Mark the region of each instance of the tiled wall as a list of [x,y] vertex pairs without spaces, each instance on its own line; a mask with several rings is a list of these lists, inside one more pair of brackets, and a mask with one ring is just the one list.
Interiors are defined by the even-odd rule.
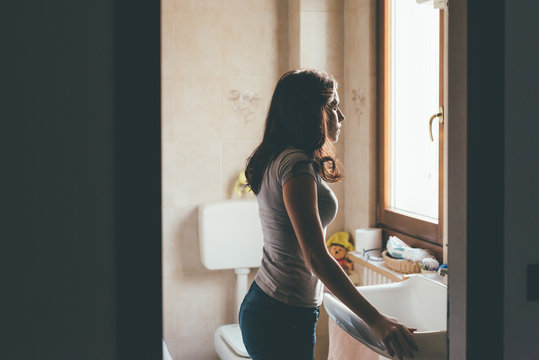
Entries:
[[[356,31],[344,8],[357,8],[356,15],[363,16],[362,0],[162,0],[163,201],[163,302],[164,338],[174,359],[217,359],[213,346],[213,333],[222,324],[237,322],[234,311],[235,277],[233,271],[208,271],[201,265],[198,238],[197,207],[201,202],[230,198],[235,179],[245,165],[245,160],[261,139],[266,111],[276,82],[282,73],[294,67],[313,67],[326,70],[334,75],[340,83],[339,92],[347,118],[337,151],[346,168],[344,182],[332,186],[339,199],[339,214],[327,233],[370,224],[369,205],[348,205],[344,198],[345,191],[364,199],[369,190],[360,188],[357,184],[372,186],[369,175],[356,173],[373,166],[369,153],[373,148],[369,133],[373,128],[363,118],[371,118],[370,95],[360,102],[361,112],[353,110],[351,89],[370,91],[373,71],[358,68],[372,65],[366,60],[351,63],[345,59],[350,55],[349,44],[356,44],[351,53],[365,57],[362,48],[365,34],[352,42],[345,31]],[[319,324],[317,354],[321,360],[327,352],[327,320],[322,317]]]
[[230,198],[235,180],[244,167],[246,158],[261,139],[265,114],[276,80],[288,67],[288,4],[286,0],[200,0],[194,1],[162,0],[163,190],[163,274],[164,336],[173,359],[217,359],[212,343],[215,328],[223,324],[237,322],[234,312],[235,278],[233,271],[207,271],[202,264],[199,255],[197,208],[201,202]]
[[344,205],[345,223],[345,229],[353,233],[353,229],[374,226],[376,221],[375,215],[377,187],[376,180],[377,128],[376,124],[377,114],[377,71],[376,0],[346,0],[344,15],[345,19],[344,54],[344,76],[347,90],[342,100],[344,104],[347,117],[346,121],[344,145],[346,177],[344,181],[344,191],[346,200]]

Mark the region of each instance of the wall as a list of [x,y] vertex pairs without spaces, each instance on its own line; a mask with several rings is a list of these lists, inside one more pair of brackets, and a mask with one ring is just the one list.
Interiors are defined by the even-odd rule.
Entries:
[[[207,271],[200,262],[197,223],[197,206],[204,201],[230,198],[234,179],[243,168],[247,157],[261,139],[266,110],[276,81],[283,72],[293,68],[314,68],[323,69],[334,75],[339,82],[339,93],[346,118],[341,138],[336,148],[345,170],[345,180],[331,186],[339,200],[339,213],[327,233],[375,225],[376,86],[376,1],[343,0],[339,1],[320,0],[214,1],[191,1],[167,0],[162,3],[163,49],[163,256],[164,322],[165,339],[175,359],[192,357],[214,359],[216,354],[206,345],[213,342],[213,333],[219,325],[237,321],[233,312],[235,277],[232,271]],[[328,346],[327,315],[323,311],[317,330],[317,357],[325,358]],[[231,99],[233,90],[248,96],[256,95],[250,103],[235,103]],[[358,200],[353,202],[345,202],[345,192]]]
[[344,202],[345,223],[344,229],[353,233],[356,228],[374,227],[376,223],[376,190],[377,168],[376,164],[377,144],[377,37],[377,6],[375,0],[360,1],[356,0],[345,0],[344,61],[344,75],[347,91],[342,96],[346,117],[344,131],[345,174],[344,185],[344,192],[347,199],[354,199]]
[[235,296],[235,276],[233,271],[209,271],[202,265],[199,254],[197,208],[202,202],[230,198],[235,180],[244,167],[247,158],[261,140],[266,111],[276,82],[282,73],[288,70],[288,2],[283,0],[251,1],[186,1],[171,0],[162,2],[162,10],[163,182],[163,272],[164,336],[172,356],[176,359],[216,359],[213,343],[213,335],[217,327],[224,324],[237,322],[237,316],[234,312]]
[[[234,181],[245,164],[245,160],[261,139],[266,111],[276,81],[287,69],[311,67],[328,70],[342,83],[340,89],[344,95],[343,66],[344,59],[343,40],[343,1],[214,1],[191,2],[169,0],[162,3],[163,111],[163,226],[164,335],[172,355],[177,359],[190,358],[213,359],[216,355],[208,343],[213,343],[213,333],[219,325],[235,322],[234,305],[235,276],[232,271],[207,271],[200,262],[197,223],[197,206],[204,201],[230,198]],[[340,200],[341,209],[337,218],[328,230],[328,235],[344,228],[344,184],[331,185]],[[327,353],[327,320],[322,316],[319,327],[317,354]],[[343,160],[344,152],[342,143],[337,150]],[[235,100],[239,92],[243,97]]]

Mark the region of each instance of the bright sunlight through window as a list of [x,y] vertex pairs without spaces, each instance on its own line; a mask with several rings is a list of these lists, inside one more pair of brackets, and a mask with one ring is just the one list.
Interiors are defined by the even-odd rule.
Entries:
[[391,53],[391,90],[391,156],[390,207],[395,210],[409,214],[415,217],[425,218],[432,222],[438,222],[438,122],[434,120],[432,130],[435,141],[431,141],[428,128],[429,118],[439,110],[439,12],[431,6],[420,6],[413,0],[392,0]]

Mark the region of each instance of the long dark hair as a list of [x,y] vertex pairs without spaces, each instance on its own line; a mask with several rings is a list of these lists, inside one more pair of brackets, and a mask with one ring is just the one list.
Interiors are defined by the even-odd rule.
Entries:
[[280,79],[276,85],[266,119],[265,128],[262,142],[249,157],[245,173],[249,186],[255,194],[259,193],[264,172],[272,161],[286,148],[294,148],[302,150],[308,155],[312,157],[316,172],[327,182],[335,182],[343,178],[338,168],[333,145],[327,138],[327,115],[325,109],[333,99],[337,84],[336,80],[325,72],[313,70],[296,70],[285,73]]

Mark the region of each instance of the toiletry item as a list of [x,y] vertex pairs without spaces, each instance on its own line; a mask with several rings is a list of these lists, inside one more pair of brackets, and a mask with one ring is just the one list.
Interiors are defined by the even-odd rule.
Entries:
[[364,228],[360,229],[355,229],[355,239],[356,243],[355,245],[356,251],[361,252],[364,250],[379,249],[381,250],[382,246],[382,229],[378,228]]
[[397,259],[405,259],[411,261],[418,262],[427,257],[432,257],[429,252],[423,249],[415,248],[411,247],[395,236],[390,236],[386,246],[389,254],[393,257]]
[[442,276],[446,276],[448,273],[448,269],[447,264],[443,263],[445,264],[440,265],[437,271]]
[[421,260],[420,265],[421,268],[426,271],[431,271],[435,272],[438,268],[439,264],[437,260],[433,258],[427,257],[426,257]]
[[397,237],[391,235],[387,243],[387,250],[390,255],[395,258],[399,259],[403,259],[415,262],[420,262],[420,267],[428,271],[432,270],[436,270],[439,266],[439,262],[435,258],[428,250],[417,248],[412,248]]
[[415,262],[403,259],[396,259],[389,255],[387,250],[382,251],[382,255],[385,265],[390,269],[396,271],[400,273],[406,274],[421,273],[421,268],[418,262]]

